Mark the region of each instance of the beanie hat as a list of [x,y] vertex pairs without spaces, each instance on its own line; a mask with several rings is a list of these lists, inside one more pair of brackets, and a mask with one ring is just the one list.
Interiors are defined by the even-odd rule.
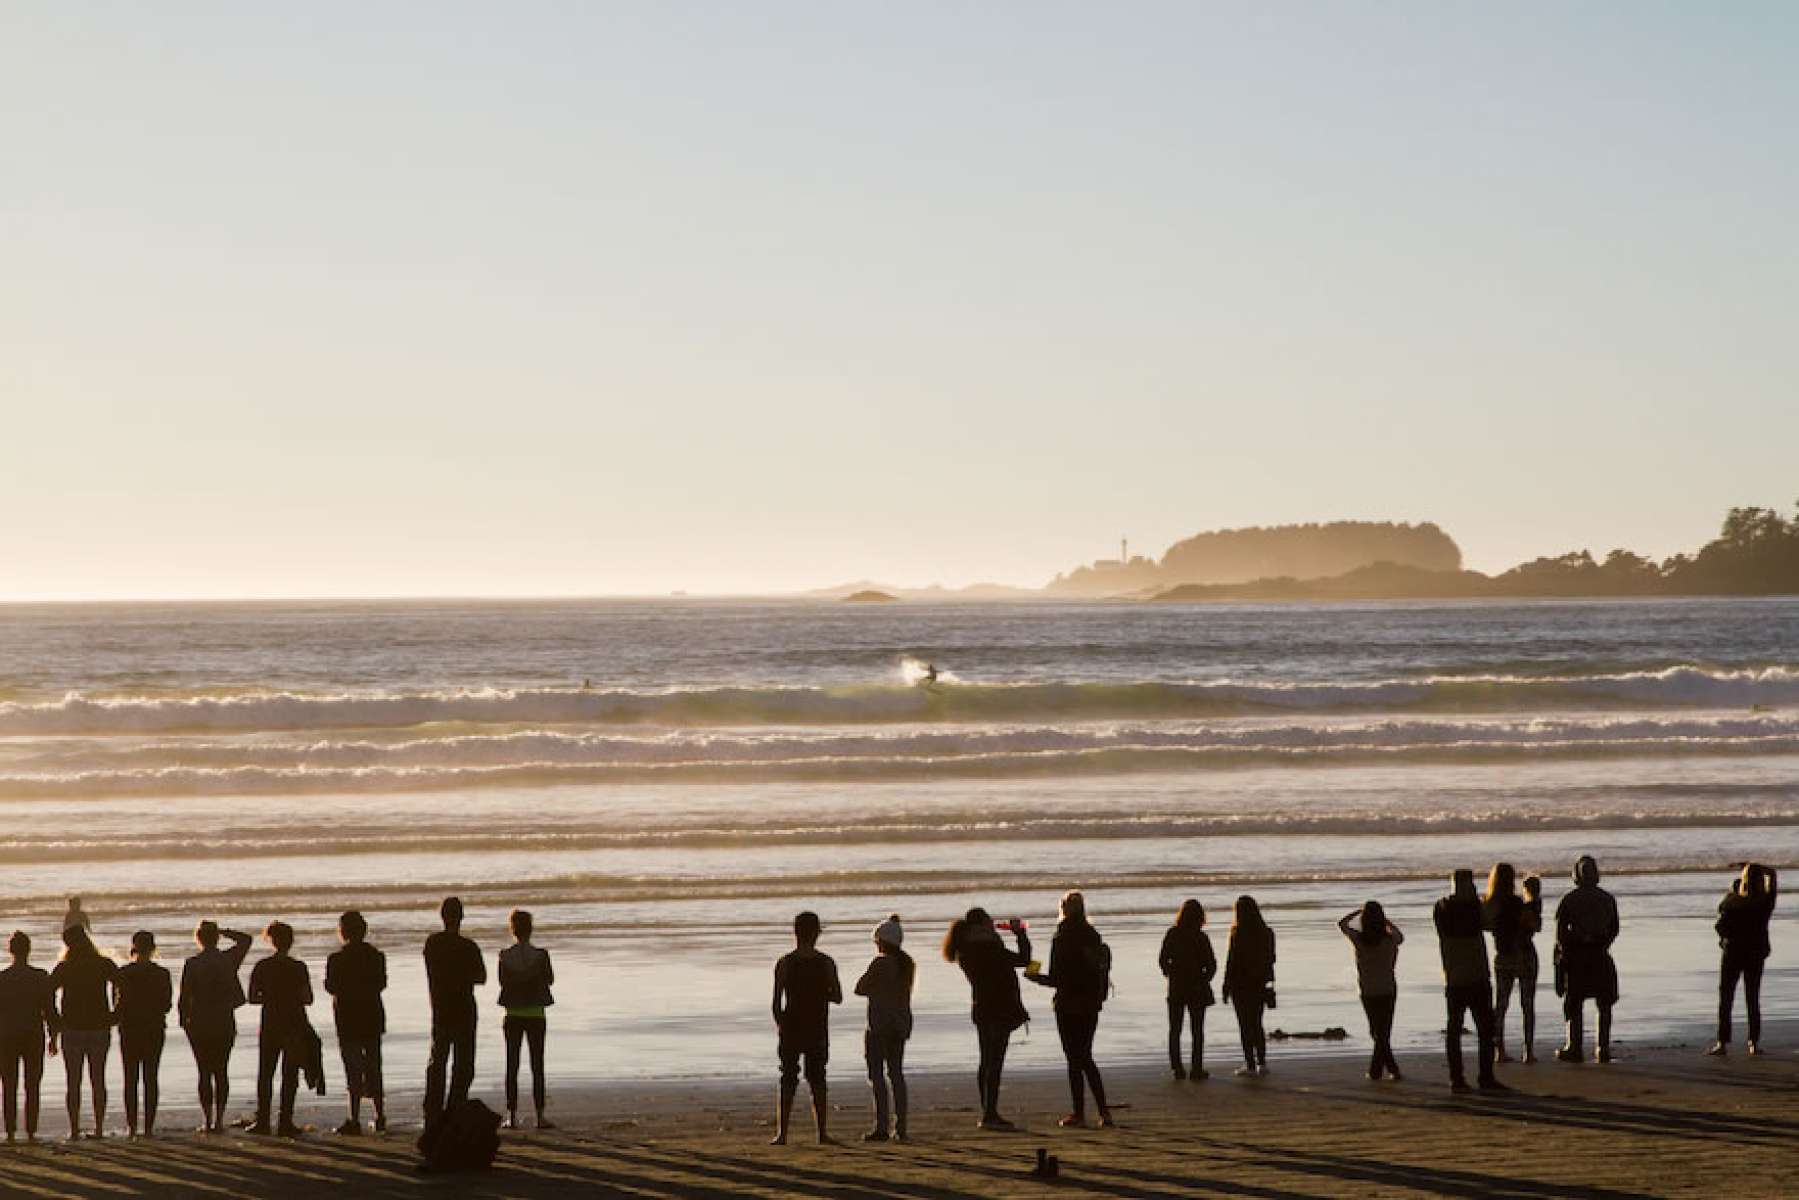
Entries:
[[903,929],[898,914],[893,914],[885,921],[876,927],[873,935],[875,940],[897,948],[901,947],[903,943]]

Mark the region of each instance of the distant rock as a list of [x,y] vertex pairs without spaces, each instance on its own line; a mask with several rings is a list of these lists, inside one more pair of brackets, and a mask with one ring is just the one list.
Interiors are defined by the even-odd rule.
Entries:
[[861,590],[844,597],[842,602],[853,603],[889,603],[896,602],[898,598],[891,594],[876,590]]

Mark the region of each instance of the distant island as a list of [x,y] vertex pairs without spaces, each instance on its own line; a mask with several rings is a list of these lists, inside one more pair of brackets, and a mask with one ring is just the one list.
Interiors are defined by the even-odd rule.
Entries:
[[1790,520],[1771,509],[1740,506],[1729,511],[1719,535],[1692,555],[1677,554],[1659,563],[1626,549],[1614,549],[1601,561],[1585,549],[1532,560],[1493,576],[1461,569],[1435,570],[1383,560],[1323,578],[1268,577],[1235,584],[1184,584],[1151,593],[1148,598],[1161,601],[1369,600],[1499,598],[1576,598],[1799,594],[1799,509]]
[[1175,543],[1160,559],[1125,553],[1071,569],[1038,589],[983,583],[961,588],[903,588],[864,580],[806,593],[807,598],[864,602],[1093,599],[1176,601],[1348,601],[1418,599],[1494,599],[1799,594],[1799,508],[1790,519],[1771,508],[1739,507],[1729,510],[1718,536],[1691,554],[1677,554],[1659,562],[1621,547],[1598,559],[1587,549],[1532,560],[1493,576],[1463,568],[1459,545],[1435,523],[1345,521],[1222,530],[1201,533]]
[[1160,560],[1142,556],[1098,561],[1058,576],[1043,590],[1053,596],[1104,598],[1130,594],[1150,594],[1185,585],[1227,585],[1274,579],[1315,579],[1337,575],[1380,562],[1435,572],[1455,572],[1462,566],[1461,549],[1438,525],[1339,520],[1331,523],[1242,528],[1201,533],[1172,545]]

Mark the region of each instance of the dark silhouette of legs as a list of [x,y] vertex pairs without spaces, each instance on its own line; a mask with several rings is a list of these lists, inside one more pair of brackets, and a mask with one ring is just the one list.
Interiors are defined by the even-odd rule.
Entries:
[[1094,1058],[1092,1049],[1099,1017],[1098,1013],[1069,1013],[1059,1008],[1056,1012],[1057,1031],[1065,1056],[1072,1103],[1072,1115],[1078,1120],[1084,1119],[1085,1109],[1084,1087],[1091,1090],[1102,1120],[1110,1119],[1102,1080]]
[[1239,1027],[1240,1041],[1246,1065],[1252,1072],[1264,1068],[1266,1063],[1266,1042],[1263,1027],[1264,993],[1258,990],[1249,995],[1233,994],[1232,1001]]
[[1748,1041],[1753,1049],[1758,1046],[1761,1039],[1761,1018],[1760,995],[1764,964],[1764,960],[1755,960],[1744,964],[1743,971],[1744,997],[1747,1011]]
[[546,1098],[544,1055],[547,1021],[543,1018],[508,1017],[504,1019],[503,1028],[506,1051],[505,1095],[508,1112],[515,1120],[518,1102],[518,1076],[522,1049],[528,1045],[532,1075],[534,1109],[539,1122],[543,1121]]
[[1371,1078],[1380,1079],[1384,1073],[1397,1079],[1401,1076],[1391,1048],[1391,1032],[1394,1019],[1397,997],[1393,995],[1379,996],[1364,995],[1361,999],[1368,1020],[1373,1047],[1368,1073]]
[[[1171,1070],[1177,1079],[1190,1075],[1203,1078],[1204,1038],[1204,1007],[1196,1001],[1170,998],[1167,1002],[1169,1027],[1168,1046]],[[1190,1019],[1192,1038],[1191,1070],[1184,1068],[1181,1049],[1183,1022]]]
[[999,1117],[998,1103],[1005,1059],[1009,1045],[1010,1030],[999,1024],[984,1023],[977,1026],[980,1055],[977,1077],[983,1120],[991,1120]]
[[1492,1087],[1496,1082],[1493,1069],[1495,1055],[1494,1018],[1491,993],[1485,983],[1445,987],[1447,1024],[1445,1048],[1452,1085],[1458,1089],[1466,1087],[1462,1045],[1465,1018],[1471,1015],[1475,1024],[1477,1040],[1478,1081],[1482,1087]]
[[427,1125],[433,1125],[447,1110],[466,1099],[474,1074],[474,1054],[477,1027],[473,1021],[465,1025],[433,1027],[427,1071],[424,1107]]
[[23,1083],[24,1101],[24,1126],[28,1138],[34,1138],[37,1132],[45,1051],[42,1033],[34,1033],[29,1036],[10,1041],[0,1048],[0,1088],[3,1092],[5,1133],[9,1141],[15,1136],[18,1116],[18,1088]]
[[159,1100],[159,1069],[166,1036],[163,1030],[128,1034],[121,1030],[120,1044],[125,1080],[125,1106],[128,1130],[134,1134],[139,1130],[139,1088],[142,1092],[143,1131],[146,1135],[154,1133],[155,1123]]

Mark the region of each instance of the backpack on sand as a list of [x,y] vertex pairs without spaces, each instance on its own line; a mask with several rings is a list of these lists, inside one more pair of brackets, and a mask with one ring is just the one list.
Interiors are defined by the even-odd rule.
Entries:
[[431,1173],[486,1169],[492,1167],[500,1146],[498,1133],[501,1118],[481,1100],[468,1099],[449,1110],[419,1138],[418,1147],[423,1159],[421,1170]]

